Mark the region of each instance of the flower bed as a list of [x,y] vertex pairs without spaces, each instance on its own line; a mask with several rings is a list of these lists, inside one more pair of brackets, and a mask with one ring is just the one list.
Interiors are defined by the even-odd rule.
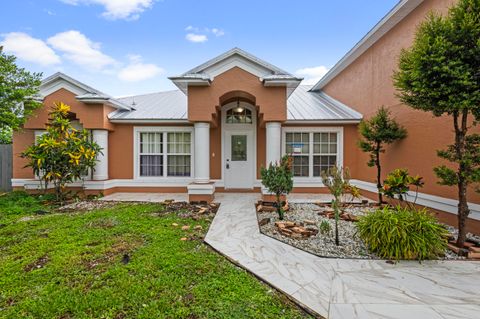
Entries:
[[[339,246],[335,245],[334,230],[335,222],[330,213],[331,208],[328,205],[308,203],[296,204],[291,203],[283,221],[278,220],[278,214],[274,211],[258,211],[257,216],[261,233],[308,252],[323,257],[365,259],[375,259],[379,258],[370,252],[358,234],[355,219],[375,209],[367,205],[353,205],[347,206],[344,210],[344,219],[340,219],[338,224],[340,244]],[[446,249],[444,259],[465,259]],[[330,223],[330,230],[322,233],[320,225],[323,223]],[[448,228],[451,233],[454,228]]]

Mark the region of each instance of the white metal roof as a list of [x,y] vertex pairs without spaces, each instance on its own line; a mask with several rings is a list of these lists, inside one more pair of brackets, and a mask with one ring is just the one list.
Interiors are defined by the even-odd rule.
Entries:
[[287,101],[287,120],[292,121],[358,121],[362,119],[362,114],[356,111],[335,99],[334,99],[322,91],[310,91],[311,86],[305,85],[300,85],[292,94]]
[[109,114],[109,119],[114,120],[186,120],[187,118],[187,96],[179,90],[174,90],[172,91],[168,91],[134,96],[118,98],[118,100],[134,109],[131,111],[117,110]]
[[[187,96],[178,90],[148,94],[121,98],[117,99],[127,105],[135,109],[131,111],[118,110],[110,113],[109,118],[114,121],[153,121],[157,120],[172,121],[183,121],[187,120]],[[354,110],[329,96],[323,92],[310,92],[311,86],[300,85],[290,96],[287,102],[287,121],[338,121],[357,122],[362,119],[362,115]]]
[[401,21],[425,0],[400,0],[398,4],[383,17],[368,33],[329,70],[312,88],[312,90],[321,90],[333,79],[365,52],[374,44]]

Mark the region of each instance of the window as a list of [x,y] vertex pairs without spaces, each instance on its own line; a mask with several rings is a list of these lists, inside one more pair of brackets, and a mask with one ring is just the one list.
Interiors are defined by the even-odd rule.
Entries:
[[313,133],[313,176],[316,177],[321,176],[321,173],[326,171],[330,168],[336,165],[337,161],[337,133],[327,132],[320,133]]
[[138,175],[141,177],[162,177],[166,176],[171,177],[187,177],[191,176],[191,132],[167,132],[149,131],[139,133],[139,145],[138,150],[139,166]]
[[167,176],[190,176],[191,161],[190,159],[191,139],[190,133],[186,132],[171,132],[167,133],[168,139],[168,153],[167,157],[168,165],[168,169]]
[[286,133],[286,153],[292,155],[293,159],[293,167],[294,176],[305,177],[309,177],[309,167],[310,133]]
[[140,133],[140,176],[163,176],[163,134],[155,132],[146,132],[144,133]]
[[231,157],[232,161],[247,161],[247,135],[232,135],[231,138]]
[[338,164],[339,159],[339,132],[326,131],[318,132],[314,131],[310,132],[301,131],[299,132],[285,132],[285,153],[293,156],[292,169],[295,177],[321,177],[321,173]]
[[239,106],[228,110],[226,114],[226,123],[231,124],[251,124],[252,122],[252,112],[248,109],[244,107]]

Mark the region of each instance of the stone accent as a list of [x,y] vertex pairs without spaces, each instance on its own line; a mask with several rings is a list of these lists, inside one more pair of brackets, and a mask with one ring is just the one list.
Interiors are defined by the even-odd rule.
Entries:
[[316,236],[314,235],[318,234],[318,229],[317,229],[313,227],[305,227],[300,223],[293,222],[287,221],[279,221],[275,223],[275,225],[278,229],[279,232],[283,235],[294,238],[307,238],[311,236]]

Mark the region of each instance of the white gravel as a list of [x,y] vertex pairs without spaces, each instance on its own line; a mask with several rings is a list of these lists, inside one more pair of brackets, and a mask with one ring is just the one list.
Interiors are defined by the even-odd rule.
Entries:
[[[366,246],[358,235],[357,230],[356,223],[339,220],[339,236],[340,246],[335,246],[335,220],[317,214],[324,210],[316,204],[307,203],[296,204],[290,203],[290,211],[285,213],[284,221],[290,221],[302,223],[306,220],[310,220],[315,221],[317,230],[322,221],[326,220],[330,223],[331,231],[325,235],[320,232],[316,235],[308,238],[290,238],[279,233],[277,228],[274,223],[279,220],[277,212],[259,212],[257,215],[259,221],[265,218],[270,218],[270,222],[266,225],[260,226],[260,231],[264,234],[277,239],[283,242],[316,255],[326,257],[364,259],[377,259],[378,257],[374,254],[369,252]],[[344,210],[356,216],[360,216],[376,208],[357,206],[350,206]],[[447,260],[458,259],[465,259],[447,249],[443,258]],[[447,225],[448,230],[456,236],[456,228]],[[480,236],[476,236],[469,234],[470,237],[480,240]]]

